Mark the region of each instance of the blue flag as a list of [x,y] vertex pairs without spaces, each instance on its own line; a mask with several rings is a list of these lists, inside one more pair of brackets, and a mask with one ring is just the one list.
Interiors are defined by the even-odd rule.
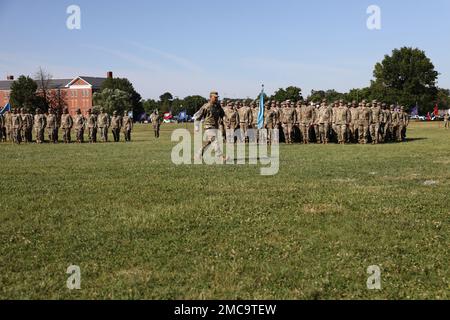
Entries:
[[258,116],[257,123],[258,129],[263,129],[264,127],[264,115],[265,111],[264,104],[264,86],[263,84],[262,89],[260,96],[260,103]]
[[178,116],[179,121],[187,121],[187,110],[183,110],[185,111],[181,111]]
[[4,115],[7,111],[11,111],[11,107],[10,103],[7,103],[0,111],[0,115]]

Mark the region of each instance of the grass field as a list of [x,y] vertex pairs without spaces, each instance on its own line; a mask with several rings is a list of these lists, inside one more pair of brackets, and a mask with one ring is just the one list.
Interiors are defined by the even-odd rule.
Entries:
[[[373,145],[296,145],[280,147],[281,162],[278,176],[260,176],[258,166],[176,166],[172,164],[170,134],[175,125],[163,126],[161,140],[155,141],[150,126],[137,126],[131,144],[63,145],[22,145],[0,144],[0,299],[277,299],[450,299],[449,249],[450,195],[450,131],[439,128],[437,123],[412,123],[409,132],[410,142],[402,144]],[[376,264],[381,267],[382,290],[368,290],[366,268]],[[81,267],[81,290],[68,290],[66,268],[73,264]]]

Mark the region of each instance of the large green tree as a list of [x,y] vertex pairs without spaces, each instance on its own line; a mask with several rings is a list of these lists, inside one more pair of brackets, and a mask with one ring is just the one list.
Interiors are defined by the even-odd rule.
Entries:
[[166,92],[160,96],[160,103],[161,111],[163,112],[169,112],[172,106],[173,96],[170,92]]
[[141,95],[135,90],[132,84],[128,79],[124,78],[108,78],[103,82],[102,87],[102,91],[106,89],[116,90],[117,89],[125,92],[129,94],[129,97],[131,105],[130,109],[132,110],[136,120],[140,114],[144,112],[144,110],[141,99],[142,99]]
[[445,89],[439,88],[438,91],[437,97],[438,105],[439,109],[444,109],[446,110],[450,109],[450,91],[449,89]]
[[193,95],[195,96],[188,96],[183,99],[183,107],[186,108],[188,114],[191,115],[195,114],[203,105],[207,103],[207,99],[203,97],[198,95]]
[[296,102],[300,100],[303,100],[301,88],[293,86],[290,86],[285,89],[281,88],[275,92],[273,96],[271,96],[271,99],[274,100],[281,102],[286,100],[290,100],[294,102]]
[[94,94],[93,99],[95,106],[104,108],[107,113],[111,114],[115,111],[122,115],[124,111],[131,110],[132,106],[132,101],[131,97],[129,93],[122,90],[116,89],[103,89],[102,91]]
[[38,108],[42,108],[46,112],[47,106],[45,99],[37,95],[37,85],[35,81],[31,78],[27,76],[22,75],[15,81],[11,84],[10,102],[13,108],[20,108],[24,107],[28,109],[33,112]]
[[408,108],[412,107],[418,103],[422,112],[431,111],[436,102],[438,91],[436,87],[436,82],[438,73],[430,59],[426,56],[425,52],[416,48],[405,47],[393,50],[392,55],[386,55],[383,61],[375,65],[374,74],[375,79],[371,84],[372,95],[379,100],[389,103],[398,103]]
[[147,114],[151,114],[153,111],[158,110],[159,110],[160,106],[160,104],[156,101],[152,99],[148,99],[143,101],[143,106],[144,110]]

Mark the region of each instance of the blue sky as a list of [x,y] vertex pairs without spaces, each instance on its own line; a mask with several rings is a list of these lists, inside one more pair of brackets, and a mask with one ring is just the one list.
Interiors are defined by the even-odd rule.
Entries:
[[[96,1],[66,0],[13,1],[0,0],[0,76],[25,74],[33,75],[40,65],[57,78],[70,78],[77,75],[104,76],[109,69],[117,76],[129,78],[144,98],[156,98],[165,91],[169,91],[175,96],[183,97],[192,94],[206,95],[213,89],[228,97],[253,97],[257,95],[263,82],[269,95],[278,88],[293,85],[300,86],[307,95],[313,89],[336,89],[340,91],[369,85],[374,65],[395,48],[406,46],[418,47],[426,52],[440,73],[438,85],[450,89],[450,0],[419,1],[393,0],[320,0],[312,1],[290,0],[271,1],[237,0],[218,1],[212,0],[160,0]],[[367,7],[373,4],[381,8],[381,31],[371,31],[366,28]],[[81,7],[81,30],[66,29],[67,6],[75,4]]]

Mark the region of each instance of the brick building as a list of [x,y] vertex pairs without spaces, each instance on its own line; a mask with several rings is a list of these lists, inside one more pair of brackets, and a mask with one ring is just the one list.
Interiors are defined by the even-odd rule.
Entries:
[[[108,72],[105,78],[98,77],[78,76],[72,79],[51,79],[48,84],[48,89],[65,100],[70,113],[75,114],[76,109],[80,108],[83,114],[90,108],[93,106],[93,93],[100,91],[103,82],[108,78],[113,78],[113,72]],[[0,109],[9,102],[11,86],[14,81],[14,76],[7,76],[7,80],[0,81]],[[41,88],[38,82],[38,90]]]

